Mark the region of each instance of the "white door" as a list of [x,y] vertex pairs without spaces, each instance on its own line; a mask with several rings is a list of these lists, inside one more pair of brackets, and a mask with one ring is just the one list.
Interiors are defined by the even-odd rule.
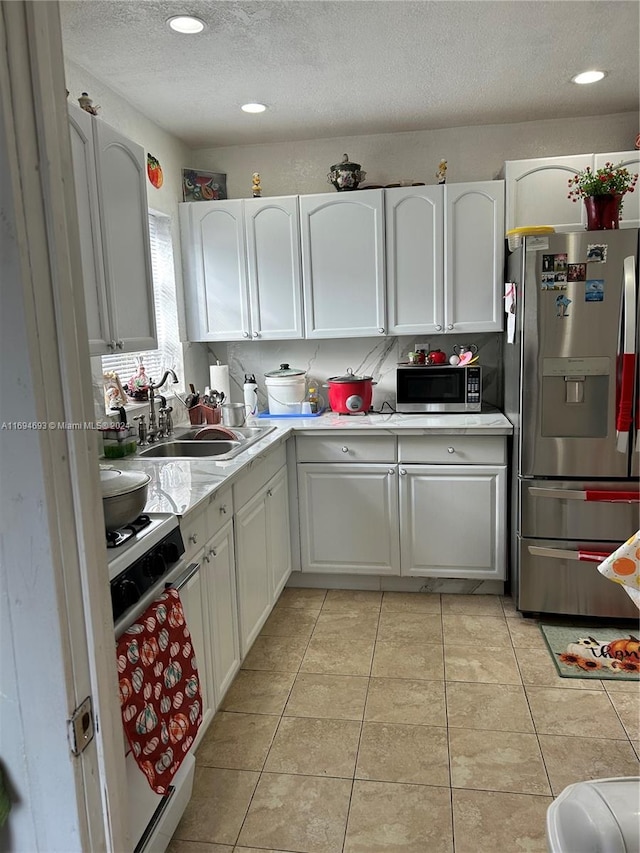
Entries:
[[397,480],[397,469],[395,465],[377,464],[324,464],[302,463],[297,465],[300,515],[301,565],[302,571],[325,572],[399,575]]
[[593,154],[586,154],[563,157],[542,158],[505,162],[505,173],[507,192],[506,215],[506,230],[529,225],[552,225],[559,231],[583,230],[585,226],[585,216],[582,205],[573,203],[568,197],[568,180],[581,170],[593,164]]
[[122,351],[154,350],[157,346],[146,188],[146,159],[144,149],[126,138],[100,120],[93,120],[94,135],[106,286],[109,299],[112,327],[116,336],[116,347]]
[[302,338],[302,286],[300,262],[300,245],[298,203],[297,195],[283,198],[264,198],[248,199],[244,201],[247,254],[247,263],[251,310],[252,338],[265,340]]
[[307,338],[327,338],[384,335],[387,331],[385,318],[383,190],[360,191],[300,196],[300,207],[305,325]]
[[[618,152],[594,155],[594,169],[597,170],[604,167],[607,162],[616,165],[621,163],[632,173],[640,173],[640,151],[636,150],[632,152]],[[623,202],[623,208],[620,221],[620,228],[640,228],[640,185],[637,184],[635,192],[625,194]]]
[[505,565],[506,528],[505,519],[506,466],[400,465],[399,475],[400,487],[401,575],[504,580],[506,576]]
[[92,122],[91,116],[85,111],[68,103],[70,137],[74,175],[75,193],[80,233],[80,247],[90,352],[93,356],[115,351],[115,338],[111,333],[104,275],[98,196]]
[[266,490],[263,488],[235,514],[235,540],[238,602],[241,654],[243,658],[250,648],[271,609],[271,584],[268,563],[268,531],[266,501]]
[[215,707],[218,707],[240,665],[240,654],[237,609],[235,561],[233,539],[233,524],[231,519],[211,540],[204,548],[209,562],[206,565],[207,578],[206,605],[208,614],[211,673]]
[[504,181],[490,181],[484,182],[452,184],[445,187],[445,266],[444,270],[445,290],[445,331],[458,333],[502,330],[504,311],[503,303],[504,259]]
[[212,683],[210,677],[210,649],[208,643],[208,609],[206,605],[208,579],[206,575],[206,556],[204,551],[200,551],[192,561],[201,567],[192,574],[184,584],[176,587],[180,597],[195,656],[202,697],[203,721],[198,733],[201,737],[215,709],[215,701]]
[[201,340],[239,340],[251,338],[246,263],[242,200],[225,201],[191,202],[180,205],[180,214],[185,236],[184,220],[188,221],[188,245],[193,255],[185,264],[185,287],[191,304],[188,314],[190,321],[190,338]]
[[287,467],[283,466],[267,485],[266,490],[266,498],[269,544],[269,564],[271,575],[271,589],[272,603],[277,600],[291,573],[292,568],[287,471]]
[[387,283],[387,305],[390,333],[396,335],[417,334],[442,331],[444,322],[443,281],[443,260],[444,186],[430,186],[426,187],[396,188],[384,191]]

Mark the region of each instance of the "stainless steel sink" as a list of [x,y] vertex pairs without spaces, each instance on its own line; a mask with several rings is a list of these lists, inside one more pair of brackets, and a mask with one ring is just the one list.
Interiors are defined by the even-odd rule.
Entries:
[[217,461],[224,461],[234,458],[276,428],[272,427],[255,427],[229,428],[236,437],[236,441],[226,438],[197,440],[196,436],[200,430],[191,429],[177,432],[175,438],[162,441],[138,451],[138,456],[142,458],[213,459]]

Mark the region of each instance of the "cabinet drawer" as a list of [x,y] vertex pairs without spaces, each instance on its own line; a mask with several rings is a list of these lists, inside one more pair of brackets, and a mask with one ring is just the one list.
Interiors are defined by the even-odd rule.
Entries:
[[236,511],[245,505],[275,474],[286,462],[286,452],[285,445],[281,444],[267,456],[254,464],[248,472],[233,485],[233,501]]
[[396,441],[394,436],[388,435],[378,436],[344,435],[340,436],[296,436],[297,462],[351,462],[394,463],[396,459]]
[[446,435],[426,436],[399,436],[399,461],[403,463],[450,464],[505,464],[506,458],[505,440],[501,436],[463,435]]
[[206,513],[207,527],[206,532],[207,538],[215,535],[233,516],[233,498],[232,489],[230,486],[215,493],[210,500]]
[[190,559],[204,544],[208,537],[207,526],[207,511],[203,508],[199,508],[180,518],[180,528],[185,547],[185,559]]

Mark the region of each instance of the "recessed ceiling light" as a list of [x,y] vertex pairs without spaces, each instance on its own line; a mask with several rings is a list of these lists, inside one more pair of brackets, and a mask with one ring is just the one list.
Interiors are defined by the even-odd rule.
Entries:
[[573,77],[572,82],[579,84],[588,84],[600,81],[606,76],[605,72],[595,70],[591,70],[579,74]]
[[174,16],[168,19],[167,23],[170,28],[175,31],[182,34],[196,34],[202,32],[205,28],[205,23],[200,19],[196,17],[187,15],[183,15],[179,16]]
[[264,104],[258,103],[248,103],[241,106],[242,110],[248,113],[259,113],[264,112],[267,108]]

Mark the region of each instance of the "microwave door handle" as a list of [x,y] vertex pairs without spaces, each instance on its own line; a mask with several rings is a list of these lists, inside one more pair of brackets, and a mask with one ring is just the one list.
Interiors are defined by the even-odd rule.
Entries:
[[622,352],[618,354],[620,365],[619,381],[618,392],[618,406],[616,416],[617,444],[616,449],[622,453],[627,453],[629,442],[629,434],[633,421],[633,405],[636,359],[635,347],[636,337],[636,305],[635,282],[635,257],[631,256],[624,259],[623,290],[623,311]]

